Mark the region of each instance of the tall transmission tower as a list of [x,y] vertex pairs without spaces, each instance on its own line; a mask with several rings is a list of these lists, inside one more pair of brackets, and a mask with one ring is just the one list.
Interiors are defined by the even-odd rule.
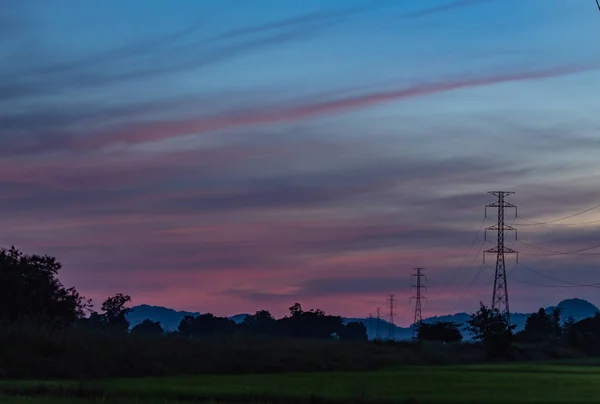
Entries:
[[517,206],[505,201],[505,197],[515,193],[506,191],[490,191],[488,193],[497,197],[497,202],[489,204],[485,206],[485,214],[487,218],[487,208],[497,208],[497,224],[486,228],[485,234],[487,239],[487,230],[493,230],[497,232],[497,246],[484,251],[484,264],[485,262],[485,253],[492,253],[496,254],[496,263],[491,310],[497,309],[500,313],[505,314],[509,325],[510,325],[510,316],[505,259],[505,254],[519,254],[514,250],[504,246],[505,231],[515,231],[515,240],[517,237],[516,228],[510,225],[504,224],[505,212],[505,208],[515,208],[515,217],[517,214]]
[[415,278],[415,282],[412,288],[416,289],[415,296],[410,298],[415,300],[414,320],[413,322],[412,339],[415,340],[416,338],[416,332],[422,321],[422,307],[421,300],[426,298],[421,295],[421,289],[426,289],[428,287],[424,285],[421,280],[423,278],[427,279],[426,275],[423,272],[425,268],[414,268],[415,273],[411,275],[411,278]]
[[394,315],[394,311],[395,295],[391,294],[389,296],[388,302],[389,301],[390,312],[389,317],[390,315],[390,320],[388,326],[388,340],[395,340],[395,334]]
[[376,340],[380,340],[380,307],[377,307],[376,310],[377,315],[376,320],[376,334],[375,338]]

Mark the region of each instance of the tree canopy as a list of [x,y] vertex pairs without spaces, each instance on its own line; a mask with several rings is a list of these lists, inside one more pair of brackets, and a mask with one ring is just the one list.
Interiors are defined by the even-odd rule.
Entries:
[[458,342],[462,341],[462,335],[459,328],[459,325],[450,321],[437,321],[432,323],[422,323],[418,325],[417,336],[418,340],[436,341],[445,342]]
[[65,288],[58,279],[58,273],[62,266],[55,258],[47,255],[30,255],[22,253],[13,246],[9,249],[0,248],[0,321],[4,324],[11,324],[21,321],[27,321],[55,328],[62,328],[71,326],[84,316],[87,309],[91,307],[91,302],[87,300],[78,293],[75,288]]
[[472,335],[474,340],[478,340],[482,342],[487,349],[488,355],[494,357],[504,356],[511,343],[512,337],[512,331],[515,329],[515,325],[509,325],[506,314],[500,313],[498,309],[493,309],[489,308],[480,301],[480,308],[476,313],[472,314],[467,322],[468,326],[468,330]]
[[527,319],[525,325],[524,330],[517,334],[519,339],[536,342],[555,340],[561,337],[563,330],[560,321],[561,310],[557,308],[548,313],[544,308],[540,308],[537,313],[531,314]]

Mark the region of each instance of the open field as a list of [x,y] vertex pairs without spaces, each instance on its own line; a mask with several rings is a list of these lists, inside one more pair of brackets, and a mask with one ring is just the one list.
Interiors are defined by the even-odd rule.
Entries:
[[[181,401],[236,403],[260,402],[289,403],[330,402],[335,403],[360,402],[385,403],[389,402],[438,403],[504,403],[508,402],[581,403],[600,402],[600,367],[570,365],[511,364],[507,365],[490,365],[434,367],[424,366],[405,367],[389,371],[345,373],[310,373],[235,375],[207,375],[176,377],[121,379],[99,381],[92,384],[66,383],[47,384],[47,392],[41,391],[39,383],[4,383],[0,386],[6,394],[18,387],[23,395],[38,395],[31,399],[4,398],[0,402],[47,404],[107,402],[171,403]],[[104,396],[103,400],[91,400],[95,397]],[[54,398],[38,396],[43,393]],[[69,393],[71,397],[58,398]]]

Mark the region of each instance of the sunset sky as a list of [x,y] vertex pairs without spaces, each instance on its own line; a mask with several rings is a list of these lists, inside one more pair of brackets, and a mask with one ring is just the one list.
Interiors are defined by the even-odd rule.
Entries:
[[482,250],[493,247],[494,235],[490,231],[486,245],[480,227],[494,224],[493,210],[484,222],[484,205],[495,201],[486,191],[508,190],[517,192],[507,200],[518,205],[519,242],[507,244],[521,253],[518,265],[508,256],[510,305],[513,311],[529,311],[575,296],[600,304],[600,289],[577,285],[600,282],[600,248],[580,254],[553,254],[533,246],[562,253],[600,244],[600,208],[548,225],[522,226],[564,217],[600,204],[600,14],[594,1],[552,0],[321,0],[299,1],[265,0],[106,0],[88,3],[78,0],[4,0],[0,2],[0,171],[1,245],[56,256],[63,264],[61,280],[95,301],[97,309],[104,298],[118,292],[130,294],[134,302],[226,315],[265,309],[280,317],[293,302],[345,316],[369,316],[392,293],[396,294],[399,326],[411,323],[411,268],[425,266],[429,284],[424,316],[477,309],[479,299],[491,303],[494,257],[486,256],[487,267],[482,267]]

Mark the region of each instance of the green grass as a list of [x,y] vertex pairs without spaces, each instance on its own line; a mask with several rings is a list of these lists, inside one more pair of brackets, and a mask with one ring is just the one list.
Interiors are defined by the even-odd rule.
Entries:
[[[110,398],[105,399],[101,398],[91,399],[65,398],[41,397],[0,397],[0,404],[177,404],[184,403],[168,399],[154,399],[142,400],[135,398]],[[205,402],[202,404],[212,404],[209,402]],[[186,404],[190,404],[188,401]]]
[[[104,402],[115,402],[112,397],[137,397],[156,401],[139,401],[141,403],[160,402],[167,399],[180,399],[215,400],[221,402],[252,402],[303,403],[314,402],[317,396],[321,402],[363,402],[466,403],[504,403],[508,402],[531,403],[600,403],[600,367],[551,364],[509,364],[432,367],[403,367],[392,371],[341,373],[310,373],[241,375],[237,376],[209,375],[155,378],[120,379],[98,382],[82,389],[90,388],[101,389],[109,398]],[[0,401],[4,402],[44,404],[91,403],[95,401],[74,401],[70,399],[49,401],[45,398],[37,398],[32,401]],[[20,384],[24,392],[35,387],[36,383]],[[12,385],[6,382],[0,389]],[[121,401],[126,403],[138,401]]]

